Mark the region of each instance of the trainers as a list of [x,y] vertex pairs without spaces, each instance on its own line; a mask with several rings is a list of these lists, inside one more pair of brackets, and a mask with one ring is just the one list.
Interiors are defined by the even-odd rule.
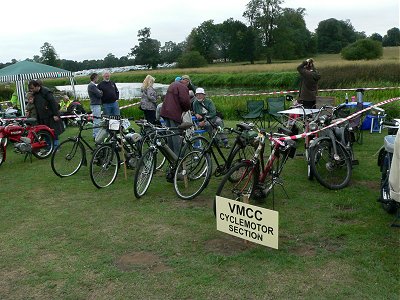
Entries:
[[224,148],[229,149],[232,147],[228,144],[226,144],[225,143]]

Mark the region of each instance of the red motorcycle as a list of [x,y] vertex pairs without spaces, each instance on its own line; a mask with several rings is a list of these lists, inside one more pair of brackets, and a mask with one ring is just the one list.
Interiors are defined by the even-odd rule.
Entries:
[[45,125],[37,125],[36,119],[29,118],[25,119],[5,120],[0,118],[0,166],[6,159],[6,149],[8,141],[14,143],[14,149],[16,153],[26,154],[25,158],[31,154],[39,159],[44,159],[50,156],[54,148],[54,141],[55,137],[54,130]]

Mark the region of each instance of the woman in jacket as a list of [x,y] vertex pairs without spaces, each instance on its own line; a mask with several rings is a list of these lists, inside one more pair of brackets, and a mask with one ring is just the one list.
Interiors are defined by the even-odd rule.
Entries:
[[141,110],[143,110],[145,117],[145,119],[149,122],[154,124],[156,120],[156,111],[157,103],[156,105],[157,95],[155,90],[153,87],[154,81],[155,83],[155,78],[150,75],[147,75],[143,82],[141,90],[142,94],[141,97],[140,106]]

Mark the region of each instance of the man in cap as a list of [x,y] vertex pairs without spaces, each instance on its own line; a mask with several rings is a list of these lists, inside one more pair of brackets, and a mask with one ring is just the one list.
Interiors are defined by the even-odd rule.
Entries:
[[[200,127],[204,127],[211,135],[212,133],[213,127],[210,122],[216,126],[223,128],[224,127],[223,120],[217,116],[216,108],[212,100],[206,97],[205,92],[203,88],[197,88],[196,90],[195,97],[193,103],[193,110],[198,121]],[[222,131],[218,136],[220,141],[225,148],[230,148],[227,137]]]

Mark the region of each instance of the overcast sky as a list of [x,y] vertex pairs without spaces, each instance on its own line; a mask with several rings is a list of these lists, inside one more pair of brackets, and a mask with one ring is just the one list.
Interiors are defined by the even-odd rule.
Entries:
[[[198,26],[204,21],[212,19],[216,25],[231,17],[246,23],[242,15],[249,0],[212,0],[190,1],[164,0],[143,1],[127,0],[93,1],[71,0],[62,2],[51,0],[32,1],[20,0],[3,0],[1,4],[0,51],[0,62],[5,63],[14,59],[23,60],[40,54],[40,48],[46,41],[52,45],[61,59],[80,61],[87,59],[103,59],[109,52],[118,57],[127,55],[132,47],[138,44],[137,37],[138,30],[147,27],[151,27],[151,37],[160,41],[163,46],[166,41],[183,42],[194,27]],[[306,27],[313,32],[320,21],[330,18],[341,20],[349,19],[357,31],[364,31],[368,36],[376,32],[384,36],[389,28],[399,27],[399,0],[393,0],[296,0],[286,0],[281,6],[295,8],[306,8]]]

